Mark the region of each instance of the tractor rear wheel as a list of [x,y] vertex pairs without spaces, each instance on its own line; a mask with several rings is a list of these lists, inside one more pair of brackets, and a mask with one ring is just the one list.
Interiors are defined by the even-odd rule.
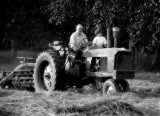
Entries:
[[120,89],[120,92],[126,92],[130,90],[129,84],[126,80],[122,79],[116,79],[116,82]]
[[104,96],[114,93],[119,92],[119,88],[118,85],[117,85],[115,80],[113,79],[108,79],[110,80],[106,80],[103,85],[102,92],[103,96]]
[[34,81],[34,87],[36,92],[40,93],[49,92],[54,90],[57,89],[58,85],[57,86],[58,77],[59,79],[61,75],[60,74],[61,62],[59,58],[58,60],[58,53],[53,51],[48,51],[50,52],[46,51],[48,52],[44,52],[39,55],[36,61],[36,64],[35,65],[33,77]]

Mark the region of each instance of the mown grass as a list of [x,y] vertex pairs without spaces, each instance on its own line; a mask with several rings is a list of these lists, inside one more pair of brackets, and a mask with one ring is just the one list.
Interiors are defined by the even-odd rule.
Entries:
[[10,111],[11,110],[7,111],[9,110],[5,108],[1,108],[0,111],[0,115],[3,116],[12,116],[17,115],[18,116],[18,114],[16,114]]
[[131,88],[131,91],[126,93],[118,93],[103,97],[100,92],[96,91],[93,91],[90,85],[84,87],[82,93],[77,92],[75,88],[73,88],[67,91],[62,92],[60,91],[55,91],[51,93],[47,94],[34,93],[26,91],[10,90],[0,90],[0,107],[1,113],[10,113],[9,116],[107,116],[158,116],[160,113],[160,93],[152,93],[152,90],[156,88],[158,85],[160,81],[155,82],[147,80],[142,79],[142,81],[138,75],[140,74],[136,74],[136,79],[132,80],[128,80],[129,83]]
[[118,102],[107,100],[103,100],[105,101],[99,101],[89,104],[82,106],[63,107],[57,107],[56,110],[56,114],[72,114],[84,116],[93,116],[97,115],[102,116],[125,116],[134,115],[143,116],[144,114],[139,110],[133,106],[127,103],[123,102]]
[[[82,93],[78,93],[74,88],[64,92],[59,91],[55,91],[49,94],[44,94],[34,93],[26,91],[12,90],[0,90],[0,116],[100,116],[98,115],[104,116],[108,115],[109,116],[142,116],[140,115],[149,116],[158,116],[160,113],[160,88],[160,78],[159,80],[160,75],[159,73],[143,72],[137,72],[134,80],[128,80],[130,85],[131,91],[126,93],[119,93],[115,94],[105,97],[102,96],[101,93],[95,90],[95,91],[89,86],[85,86]],[[15,59],[10,62],[4,60],[4,63],[0,58],[0,70],[10,71],[16,67],[19,64],[19,60]],[[38,54],[33,52],[23,51],[19,51],[17,55],[26,56],[35,56]],[[3,55],[3,59],[9,58],[2,54],[0,57],[1,59]],[[5,53],[8,54],[10,53]]]
[[[1,96],[0,99],[0,103],[1,115],[7,111],[10,113],[10,116],[71,116],[69,115],[76,116],[100,116],[98,115],[104,116],[108,115],[109,116],[135,116],[133,115],[139,116],[143,116],[143,112],[134,106],[124,102],[119,102],[118,100],[114,99],[107,98],[105,99],[99,94],[86,94],[88,95],[81,94],[74,92],[60,92],[56,91],[53,93],[49,95],[33,93],[22,91],[10,91],[12,93],[11,95]],[[1,91],[1,92],[5,93],[2,91]]]

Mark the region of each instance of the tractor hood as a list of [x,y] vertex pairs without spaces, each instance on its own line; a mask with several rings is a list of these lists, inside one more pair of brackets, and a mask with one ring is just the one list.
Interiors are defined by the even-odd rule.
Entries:
[[83,57],[114,57],[117,52],[122,51],[130,51],[125,49],[126,48],[99,48],[97,49],[93,49],[89,50],[89,49],[83,51]]

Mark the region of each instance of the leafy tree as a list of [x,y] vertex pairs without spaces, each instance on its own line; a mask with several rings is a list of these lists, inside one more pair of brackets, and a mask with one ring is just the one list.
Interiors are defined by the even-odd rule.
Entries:
[[[34,47],[32,46],[34,46],[32,41],[36,41],[40,38],[38,37],[44,33],[40,33],[43,32],[44,32],[45,28],[48,32],[49,27],[47,21],[46,15],[44,13],[45,8],[48,4],[48,1],[46,0],[40,0],[42,1],[36,0],[26,0],[28,1],[20,0],[6,0],[6,4],[5,8],[2,12],[5,14],[1,17],[5,19],[5,20],[0,21],[3,25],[3,26],[1,29],[3,30],[2,35],[3,35],[1,39],[0,44],[2,44],[2,42],[11,41],[12,41],[12,45],[13,51],[17,52],[16,51],[17,45],[20,40],[25,45]],[[37,31],[36,35],[32,35],[35,36],[34,40],[32,36],[32,40],[29,35],[29,34],[33,34],[35,30],[34,29],[38,30]],[[38,44],[36,43],[34,42],[34,44]],[[39,27],[36,26],[39,25]],[[28,36],[29,38],[26,37]],[[28,43],[30,44],[27,44]]]
[[[97,24],[101,24],[106,36],[106,28],[108,27],[119,26],[123,32],[120,42],[123,45],[128,44],[128,40],[140,51],[144,53],[149,53],[153,54],[155,51],[159,51],[159,47],[157,47],[159,42],[160,22],[159,16],[160,6],[160,2],[155,0],[106,0],[49,0],[51,1],[45,0],[30,0],[26,1],[22,0],[6,0],[6,6],[2,6],[0,10],[1,11],[0,28],[0,46],[5,39],[11,40],[22,41],[23,45],[31,47],[36,47],[41,46],[37,43],[44,40],[43,38],[51,40],[53,36],[51,34],[60,38],[67,43],[70,35],[75,30],[75,26],[79,23],[83,24],[86,30],[85,31],[89,40],[93,38],[95,29]],[[52,23],[52,25],[47,23],[49,18],[49,23]]]
[[157,43],[160,30],[159,27],[160,22],[158,17],[159,13],[159,3],[154,1],[148,1],[150,0],[143,2],[143,4],[137,5],[137,6],[134,11],[134,22],[130,25],[129,26],[129,32],[132,38],[133,38],[133,42],[137,45],[136,46],[141,48],[143,52],[152,52],[152,54],[155,50],[156,43]]
[[[75,27],[78,23],[82,23],[86,28],[86,32],[88,36],[92,37],[95,29],[96,25],[100,23],[105,31],[105,35],[106,33],[106,29],[107,27],[118,26],[122,26],[124,27],[125,22],[129,16],[128,15],[129,5],[127,5],[128,1],[126,0],[125,1],[117,0],[112,1],[112,0],[107,1],[103,0],[54,0],[56,1],[52,1],[48,7],[48,10],[46,10],[50,13],[50,17],[49,22],[54,23],[64,29],[62,35],[66,35],[67,38],[71,33]],[[63,34],[66,33],[68,34]]]

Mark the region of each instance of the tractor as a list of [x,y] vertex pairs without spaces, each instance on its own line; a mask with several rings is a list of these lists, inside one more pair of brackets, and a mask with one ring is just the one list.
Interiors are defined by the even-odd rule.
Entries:
[[[27,87],[31,87],[35,89],[35,92],[42,93],[50,92],[56,90],[66,90],[69,88],[74,87],[81,88],[85,85],[92,84],[100,88],[103,95],[107,95],[111,92],[115,93],[116,92],[126,92],[130,90],[129,83],[124,79],[133,79],[135,71],[132,66],[131,55],[131,51],[124,48],[118,48],[114,47],[106,48],[96,48],[92,46],[86,46],[84,39],[79,43],[83,50],[82,54],[82,58],[79,60],[75,59],[75,54],[71,50],[68,45],[61,44],[60,42],[56,41],[52,44],[49,44],[50,49],[43,52],[39,55],[34,63],[24,63],[23,61],[21,68],[17,68],[15,70],[8,74],[5,71],[3,78],[0,79],[0,85],[4,87],[4,85],[21,86],[27,85]],[[24,65],[27,69],[23,70]]]
[[[40,92],[51,91],[58,89],[64,89],[68,86],[70,87],[76,86],[80,88],[87,84],[93,83],[97,84],[99,83],[103,83],[102,89],[103,95],[108,94],[109,91],[116,92],[120,92],[118,91],[124,92],[129,90],[129,85],[127,81],[124,79],[133,79],[134,77],[134,71],[131,64],[131,53],[130,51],[123,48],[95,48],[91,46],[88,46],[87,49],[83,50],[83,58],[79,61],[74,60],[74,53],[70,53],[69,48],[68,46],[56,46],[57,48],[59,47],[60,48],[56,51],[54,46],[52,46],[54,50],[49,50],[40,54],[37,60],[35,65],[33,79],[34,77],[34,85],[36,92]],[[83,47],[84,46],[85,46],[82,41],[81,43]]]

